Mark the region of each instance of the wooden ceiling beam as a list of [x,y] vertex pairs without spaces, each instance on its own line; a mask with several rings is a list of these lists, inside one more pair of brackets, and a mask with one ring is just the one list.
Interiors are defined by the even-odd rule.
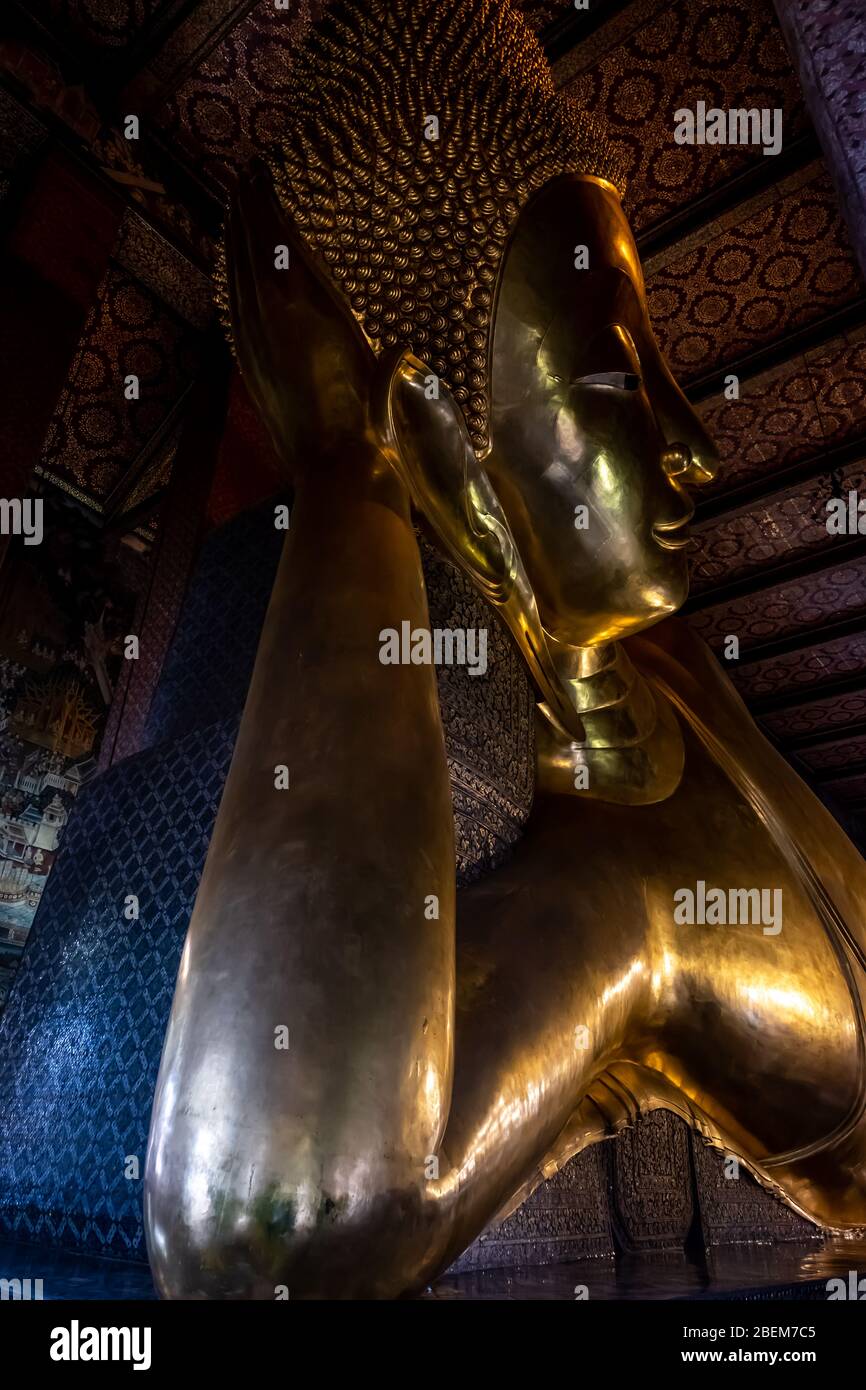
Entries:
[[787,654],[807,651],[812,648],[843,638],[866,633],[866,608],[863,612],[806,628],[795,633],[761,643],[742,652],[736,664],[737,667],[749,666]]
[[589,9],[577,10],[572,6],[546,28],[539,36],[540,42],[551,65],[570,52],[611,19],[627,8],[635,0],[590,0]]
[[862,737],[866,739],[866,721],[858,721],[838,729],[825,729],[786,737],[782,736],[774,736],[773,741],[789,756],[795,753],[802,754],[814,749],[838,742],[844,742]]
[[833,543],[803,557],[764,568],[757,572],[726,582],[690,596],[679,611],[685,615],[715,607],[735,599],[761,593],[782,583],[814,575],[866,556],[866,536],[857,535],[846,539],[839,538]]
[[813,131],[809,131],[784,145],[777,157],[762,160],[649,226],[636,239],[641,259],[645,261],[730,212],[739,205],[775,186],[782,179],[800,170],[821,155],[820,145]]
[[794,359],[813,349],[866,323],[866,295],[861,295],[849,304],[760,348],[718,366],[685,386],[685,393],[690,401],[698,403],[723,392],[726,377],[732,374],[739,378],[740,383]]
[[[805,689],[789,687],[774,694],[747,701],[749,710],[755,718],[783,712],[793,708],[815,703],[824,700],[866,691],[866,672],[862,671],[816,684]],[[846,736],[843,731],[839,737]]]
[[750,510],[758,503],[763,503],[799,484],[813,480],[866,458],[866,435],[858,435],[842,444],[796,462],[784,468],[770,471],[746,483],[703,499],[698,495],[694,498],[696,505],[695,524],[733,515],[738,512]]

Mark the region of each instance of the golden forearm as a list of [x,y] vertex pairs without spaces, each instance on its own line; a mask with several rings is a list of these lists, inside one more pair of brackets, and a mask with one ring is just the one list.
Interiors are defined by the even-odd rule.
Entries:
[[[334,1220],[362,1227],[375,1192],[419,1189],[444,1127],[450,1097],[454,963],[454,849],[447,770],[432,667],[380,664],[380,629],[429,622],[419,559],[405,500],[390,480],[350,466],[315,474],[300,491],[263,633],[244,717],[184,951],[154,1107],[147,1185],[147,1216],[152,1260],[164,1292],[225,1294],[221,1265],[254,1268],[239,1296],[269,1296],[262,1279],[291,1284],[308,1233],[324,1220]],[[275,786],[278,768],[287,769],[288,788]]]

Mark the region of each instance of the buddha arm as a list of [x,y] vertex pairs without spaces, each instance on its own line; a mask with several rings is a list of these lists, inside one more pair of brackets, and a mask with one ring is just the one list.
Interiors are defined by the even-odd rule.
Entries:
[[747,771],[746,781],[758,798],[773,808],[773,814],[798,846],[824,884],[857,939],[860,954],[866,952],[866,929],[863,904],[866,899],[866,876],[863,859],[835,819],[761,731],[714,654],[682,618],[673,618],[628,643],[630,651],[644,673],[660,678],[710,732],[731,757],[735,766]]
[[[437,1149],[447,1116],[451,1087],[454,975],[454,848],[449,784],[433,667],[380,663],[380,630],[429,624],[421,567],[405,495],[387,468],[359,466],[357,451],[346,466],[311,470],[300,487],[261,640],[244,715],[184,950],[154,1104],[147,1178],[146,1213],[152,1262],[164,1293],[195,1284],[195,1266],[217,1267],[235,1246],[294,1238],[302,1243],[309,1228],[377,1193],[423,1183],[425,1159]],[[289,789],[276,787],[281,765],[288,770]]]

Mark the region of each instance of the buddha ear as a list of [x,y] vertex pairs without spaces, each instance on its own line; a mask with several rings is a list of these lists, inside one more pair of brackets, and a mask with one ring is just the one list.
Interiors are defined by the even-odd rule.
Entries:
[[406,350],[388,353],[379,363],[374,398],[376,424],[390,461],[407,488],[415,506],[435,533],[443,549],[489,601],[502,607],[519,579],[519,559],[504,513],[484,469],[477,460],[461,412],[446,385],[424,363]]
[[553,667],[531,585],[499,499],[472,446],[462,413],[445,384],[420,360],[406,350],[387,353],[378,364],[373,397],[374,425],[392,466],[403,481],[413,501],[445,551],[485,599],[499,609],[525,659],[551,715],[573,738],[584,738],[582,723],[568,700]]

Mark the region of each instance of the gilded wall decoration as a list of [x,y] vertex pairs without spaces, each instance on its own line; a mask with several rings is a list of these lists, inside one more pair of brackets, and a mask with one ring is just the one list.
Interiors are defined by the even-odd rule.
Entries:
[[69,504],[58,497],[44,497],[45,535],[42,545],[29,547],[14,539],[3,561],[3,605],[0,611],[0,1009],[4,1003],[78,792],[95,773],[99,740],[113,689],[122,667],[123,636],[128,632],[136,597],[131,584],[143,584],[144,569],[120,548],[116,537],[104,537]]

